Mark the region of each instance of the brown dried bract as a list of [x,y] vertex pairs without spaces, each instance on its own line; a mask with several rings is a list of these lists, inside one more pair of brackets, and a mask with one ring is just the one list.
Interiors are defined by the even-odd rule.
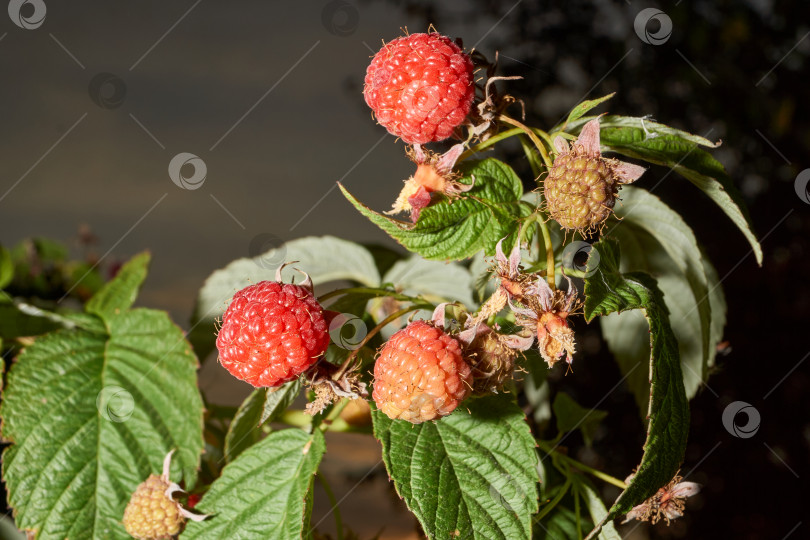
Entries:
[[663,518],[668,526],[673,519],[681,518],[685,509],[685,499],[700,492],[701,485],[693,482],[683,482],[681,475],[676,475],[667,485],[661,488],[649,499],[633,508],[625,517],[624,523],[634,519],[642,521],[648,521],[655,524]]

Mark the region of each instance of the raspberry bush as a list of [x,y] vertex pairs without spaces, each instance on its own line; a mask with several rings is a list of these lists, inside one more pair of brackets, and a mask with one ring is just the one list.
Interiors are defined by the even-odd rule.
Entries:
[[[330,431],[365,432],[379,440],[392,487],[417,518],[422,533],[432,539],[618,538],[616,518],[671,521],[689,509],[686,499],[700,488],[680,478],[689,427],[689,400],[708,376],[725,326],[725,302],[716,272],[684,219],[648,190],[654,166],[669,167],[709,197],[742,230],[760,263],[763,255],[737,190],[721,165],[708,151],[716,143],[644,118],[593,113],[612,96],[577,103],[565,119],[549,129],[526,125],[512,78],[450,38],[433,32],[402,36],[383,45],[366,72],[364,96],[377,121],[397,138],[417,171],[404,184],[390,177],[393,212],[410,212],[402,219],[371,209],[340,185],[347,202],[408,251],[368,247],[329,236],[295,239],[255,259],[239,259],[211,275],[200,292],[189,332],[182,332],[164,312],[132,307],[148,271],[149,254],[136,255],[106,283],[98,273],[77,289],[67,263],[49,264],[50,243],[0,251],[0,337],[5,357],[13,357],[2,394],[3,473],[17,525],[39,538],[312,538],[313,487]],[[577,334],[597,319],[644,421],[637,428],[647,432],[638,467],[621,479],[576,460],[568,446],[592,445],[606,411],[584,408],[546,376],[555,370],[574,381],[589,362]],[[197,384],[198,362],[211,356],[223,373],[255,387],[237,410],[206,402]],[[534,176],[521,179],[499,150],[507,139],[519,142]],[[34,280],[32,257],[60,279]],[[79,309],[64,309],[51,300],[68,291]],[[338,519],[338,539],[349,534]]]

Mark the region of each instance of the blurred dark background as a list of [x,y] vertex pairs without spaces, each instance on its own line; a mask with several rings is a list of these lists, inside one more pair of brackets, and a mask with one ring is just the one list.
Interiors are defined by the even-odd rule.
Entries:
[[[400,145],[373,122],[360,94],[365,67],[381,41],[431,25],[491,58],[500,51],[500,73],[525,78],[509,84],[509,92],[525,101],[528,123],[551,127],[581,100],[618,92],[599,112],[646,116],[724,143],[716,152],[746,199],[766,256],[761,269],[735,226],[697,188],[671,173],[654,193],[684,215],[719,271],[729,306],[726,347],[711,378],[692,403],[692,431],[683,472],[705,486],[701,495],[689,500],[687,515],[669,526],[622,528],[628,538],[810,538],[804,492],[810,472],[809,342],[802,336],[810,316],[810,196],[796,192],[798,173],[809,168],[810,128],[807,81],[810,58],[810,6],[806,2],[769,0],[661,2],[572,0],[562,3],[522,1],[394,2],[344,1],[215,3],[208,1],[113,3],[99,1],[45,2],[47,14],[39,26],[33,1],[22,7],[31,29],[0,16],[0,115],[4,137],[0,152],[0,242],[7,247],[29,236],[46,236],[68,243],[110,266],[144,249],[152,250],[154,263],[139,303],[167,310],[186,329],[197,291],[208,274],[236,258],[255,255],[250,241],[267,233],[283,241],[306,235],[332,234],[361,242],[392,243],[348,206],[333,187],[339,179],[374,209],[388,207],[411,170]],[[578,456],[622,478],[638,462],[643,436],[631,395],[619,388],[599,407],[610,411],[593,450]],[[584,405],[595,406],[620,377],[594,326],[579,325],[581,343],[587,343],[576,376],[552,381]],[[404,538],[413,527],[399,504],[388,501],[370,520],[367,505],[384,500],[385,473],[377,468],[378,483],[347,498],[344,519],[358,531],[387,523],[385,538]],[[762,423],[750,438],[735,437],[722,426],[722,412],[735,400],[752,404]],[[181,189],[169,178],[169,162],[183,151],[203,160],[208,173],[197,189]],[[200,377],[204,389],[221,401],[238,402],[245,388],[219,388],[215,360],[209,358]],[[353,439],[339,441],[348,457],[377,454]],[[654,166],[638,185],[651,188],[669,172]],[[530,170],[518,160],[518,171],[528,183]]]

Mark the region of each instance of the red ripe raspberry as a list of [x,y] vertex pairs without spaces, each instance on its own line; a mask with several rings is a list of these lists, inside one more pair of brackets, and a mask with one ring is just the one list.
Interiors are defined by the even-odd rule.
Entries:
[[436,419],[449,414],[469,395],[472,383],[471,369],[462,356],[460,343],[440,329],[423,321],[414,321],[405,328],[395,333],[384,346],[374,368],[374,383],[373,398],[378,408],[392,419],[406,420],[415,424]]
[[462,123],[470,110],[474,95],[473,63],[468,55],[448,37],[435,33],[417,33],[395,39],[384,46],[373,58],[365,77],[364,94],[366,102],[374,112],[379,123],[391,133],[409,144],[421,144],[444,140],[451,136],[454,129]]
[[296,378],[314,364],[327,349],[329,342],[328,325],[324,317],[324,311],[309,289],[302,286],[277,282],[263,281],[239,291],[234,297],[224,316],[223,323],[216,340],[220,363],[234,376],[249,383],[255,387],[276,387]]

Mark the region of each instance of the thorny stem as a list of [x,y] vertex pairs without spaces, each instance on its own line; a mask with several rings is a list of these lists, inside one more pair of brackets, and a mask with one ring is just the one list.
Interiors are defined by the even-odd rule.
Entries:
[[499,133],[472,147],[463,152],[459,157],[457,161],[461,161],[468,158],[477,153],[503,140],[524,132],[519,128],[514,128]]
[[343,530],[342,517],[339,509],[337,500],[332,489],[326,480],[322,472],[318,472],[317,476],[330,502],[332,512],[334,513],[337,538],[337,540],[343,540]]
[[369,331],[365,338],[359,344],[349,355],[340,367],[336,373],[332,375],[332,380],[338,380],[348,369],[353,362],[356,356],[358,351],[362,349],[383,327],[409,312],[432,307],[432,305],[424,303],[419,303],[397,311],[382,320],[379,324]]
[[[546,166],[551,167],[552,163],[546,147],[532,128],[530,128],[522,123],[505,115],[498,115],[498,120],[515,126],[519,128],[525,133],[527,134],[537,148]],[[548,136],[545,134],[544,138]]]

